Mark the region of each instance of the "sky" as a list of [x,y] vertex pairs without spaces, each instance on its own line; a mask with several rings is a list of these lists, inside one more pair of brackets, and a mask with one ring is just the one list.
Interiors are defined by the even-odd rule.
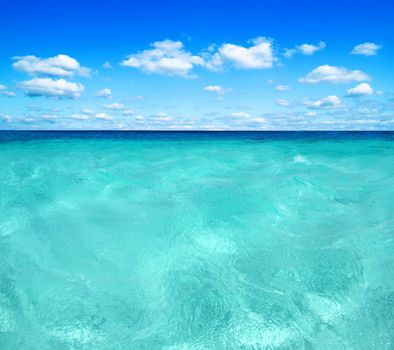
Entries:
[[83,1],[67,0],[49,1],[3,0],[0,7],[0,129],[147,130],[394,130],[394,29],[392,23],[394,3],[388,0],[330,1],[284,0],[200,1]]

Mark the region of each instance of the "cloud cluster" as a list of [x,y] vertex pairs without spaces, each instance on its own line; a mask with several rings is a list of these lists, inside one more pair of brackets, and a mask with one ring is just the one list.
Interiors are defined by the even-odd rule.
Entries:
[[[143,96],[129,97],[114,103],[110,87],[96,92],[96,96],[108,99],[102,101],[94,109],[78,107],[75,111],[69,110],[65,117],[65,124],[61,124],[63,118],[53,114],[54,110],[40,108],[40,115],[34,115],[38,110],[29,109],[31,113],[16,117],[0,115],[1,120],[11,123],[28,123],[37,128],[36,122],[47,123],[43,126],[57,122],[56,126],[68,126],[72,123],[71,119],[78,121],[88,120],[91,125],[98,128],[105,127],[158,127],[166,129],[214,128],[218,129],[273,128],[304,128],[325,126],[339,128],[351,125],[347,118],[352,118],[353,125],[376,127],[377,123],[394,125],[393,104],[391,97],[377,99],[361,98],[355,103],[344,104],[335,90],[323,95],[328,97],[320,98],[295,99],[280,93],[275,103],[282,108],[280,113],[257,115],[253,100],[250,100],[251,105],[231,105],[232,101],[222,108],[232,109],[232,113],[223,113],[212,111],[201,116],[185,117],[181,110],[173,110],[173,105],[135,102],[136,113],[119,102],[143,100]],[[196,77],[196,67],[212,71],[221,71],[230,69],[247,70],[260,70],[272,68],[278,63],[276,46],[271,38],[259,37],[244,44],[226,43],[219,45],[213,45],[206,50],[195,54],[187,50],[181,41],[167,40],[154,42],[147,50],[137,52],[125,58],[121,64],[141,71],[185,78]],[[77,77],[89,75],[90,69],[82,67],[77,60],[64,54],[43,58],[31,55],[14,57],[13,68],[28,75],[23,81],[16,82],[15,86],[29,96],[44,96],[53,98],[72,99],[80,97],[84,90],[84,86],[76,82]],[[369,82],[372,78],[363,71],[325,64],[317,67],[298,80],[302,83],[315,84],[319,83],[342,84],[351,84],[343,96],[355,98],[375,94]],[[302,44],[286,50],[284,56],[290,58],[295,54],[311,56],[325,48],[326,44],[322,41],[316,44]],[[201,85],[192,83],[220,100],[233,90],[221,85]],[[354,47],[352,54],[368,56],[376,55],[381,46],[374,43],[367,42]],[[269,89],[281,92],[290,91],[290,86],[277,84],[287,82],[279,80]],[[0,95],[12,96],[16,94],[0,84]],[[377,105],[387,99],[385,109],[381,111]],[[164,112],[152,114],[150,108],[161,108]],[[101,66],[107,70],[113,67],[108,61]],[[139,108],[146,108],[144,116],[140,114]],[[204,110],[204,106],[196,106],[196,110]],[[192,108],[186,113],[194,113]],[[240,90],[237,95],[241,95],[244,91]]]
[[372,79],[365,73],[359,70],[349,70],[343,67],[339,67],[328,65],[323,65],[316,68],[304,77],[299,79],[299,82],[306,83],[318,83],[325,82],[335,84],[339,84],[355,82],[368,81]]
[[12,64],[13,68],[17,70],[33,76],[41,75],[59,77],[70,77],[76,75],[89,76],[91,71],[89,68],[81,67],[80,63],[75,59],[67,55],[59,54],[59,55],[45,59],[31,55],[14,57],[15,62]]
[[76,75],[89,76],[91,71],[90,68],[82,67],[77,60],[67,55],[59,54],[59,55],[43,59],[32,55],[14,57],[13,68],[19,71],[34,77],[32,79],[19,82],[16,84],[17,88],[22,89],[26,95],[33,97],[40,96],[60,98],[73,99],[78,98],[84,90],[83,85],[63,79],[72,77]]
[[365,43],[355,46],[351,52],[351,54],[357,55],[372,56],[376,55],[378,50],[383,46],[370,42],[365,42]]
[[237,69],[263,69],[272,68],[277,59],[274,55],[272,44],[272,40],[263,37],[259,37],[250,41],[250,45],[247,47],[230,43],[223,44],[216,50],[213,46],[200,55],[194,55],[188,51],[186,51],[182,42],[178,41],[167,40],[155,42],[151,44],[152,48],[129,56],[120,63],[124,66],[136,68],[148,73],[158,73],[172,76],[189,77],[195,76],[191,73],[194,67],[204,67],[209,70],[215,71],[222,70],[224,66],[228,65]]
[[323,50],[326,46],[325,42],[321,41],[319,43],[315,45],[311,44],[306,44],[306,43],[299,45],[292,49],[285,49],[285,53],[283,55],[287,58],[292,58],[296,53],[300,53],[304,55],[310,56],[314,54],[315,52]]
[[324,98],[312,101],[306,100],[304,103],[305,106],[312,109],[334,109],[344,107],[339,97],[335,95],[331,95]]
[[7,86],[3,85],[0,84],[0,95],[1,95],[9,97],[14,97],[15,95],[15,93],[11,91],[8,90]]

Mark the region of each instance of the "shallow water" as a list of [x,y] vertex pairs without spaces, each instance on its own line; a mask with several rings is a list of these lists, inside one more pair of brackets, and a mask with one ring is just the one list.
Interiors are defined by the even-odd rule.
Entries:
[[0,349],[180,349],[394,349],[394,134],[385,133],[25,133],[1,132],[0,137]]

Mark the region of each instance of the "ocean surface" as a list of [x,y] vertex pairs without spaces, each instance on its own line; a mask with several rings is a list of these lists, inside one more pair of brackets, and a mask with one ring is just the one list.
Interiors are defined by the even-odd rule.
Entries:
[[394,349],[394,133],[385,132],[4,132],[0,133],[0,349],[33,350],[93,349],[97,350],[316,349]]

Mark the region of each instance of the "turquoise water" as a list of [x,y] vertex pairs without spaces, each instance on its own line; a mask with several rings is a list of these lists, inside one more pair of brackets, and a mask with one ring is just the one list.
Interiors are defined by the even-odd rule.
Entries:
[[239,349],[394,349],[394,134],[386,133],[95,133],[24,133],[2,132],[0,136],[0,349],[164,349],[168,350]]

